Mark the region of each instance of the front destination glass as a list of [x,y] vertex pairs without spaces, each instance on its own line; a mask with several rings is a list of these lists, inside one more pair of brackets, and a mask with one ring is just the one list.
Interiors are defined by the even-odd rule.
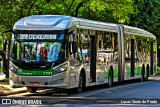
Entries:
[[63,61],[64,61],[66,55],[65,48],[64,34],[16,34],[12,36],[14,37],[13,38],[11,42],[11,52],[10,56],[11,62],[22,69],[29,69],[40,70],[44,69],[46,70],[51,68],[51,66],[56,65],[56,63]]
[[11,58],[18,61],[31,62],[42,62],[40,61],[54,62],[58,60],[60,55],[60,51],[61,53],[64,49],[64,46],[62,46],[62,42],[44,42],[40,41],[42,42],[13,42],[12,48],[11,51],[12,51],[11,54]]

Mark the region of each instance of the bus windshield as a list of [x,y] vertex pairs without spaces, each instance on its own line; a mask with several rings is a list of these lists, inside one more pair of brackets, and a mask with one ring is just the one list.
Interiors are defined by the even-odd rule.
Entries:
[[64,52],[65,48],[64,43],[59,41],[53,42],[48,42],[42,41],[44,42],[22,42],[14,41],[12,42],[11,51],[11,58],[14,60],[26,62],[54,62],[58,60],[62,60],[65,56],[65,50]]

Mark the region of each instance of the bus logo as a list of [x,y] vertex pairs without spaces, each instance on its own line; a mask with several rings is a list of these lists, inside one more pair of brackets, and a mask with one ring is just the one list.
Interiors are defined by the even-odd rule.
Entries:
[[2,104],[11,104],[11,99],[2,99]]

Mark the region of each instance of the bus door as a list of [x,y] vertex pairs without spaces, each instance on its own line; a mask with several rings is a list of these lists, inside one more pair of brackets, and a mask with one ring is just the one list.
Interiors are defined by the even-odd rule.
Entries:
[[97,55],[96,48],[96,36],[92,36],[94,35],[90,36],[90,79],[91,81],[89,82],[96,82],[96,55],[97,57],[96,53]]

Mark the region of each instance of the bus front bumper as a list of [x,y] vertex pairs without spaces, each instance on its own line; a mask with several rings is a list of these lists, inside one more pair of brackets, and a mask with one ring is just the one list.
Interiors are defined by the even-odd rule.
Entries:
[[10,71],[10,85],[12,86],[16,86],[14,87],[19,86],[34,87],[43,87],[46,88],[44,87],[48,88],[46,87],[50,88],[48,87],[53,88],[62,88],[67,89],[68,87],[65,74],[62,74],[50,76],[26,76],[18,75]]

